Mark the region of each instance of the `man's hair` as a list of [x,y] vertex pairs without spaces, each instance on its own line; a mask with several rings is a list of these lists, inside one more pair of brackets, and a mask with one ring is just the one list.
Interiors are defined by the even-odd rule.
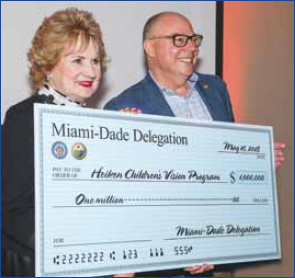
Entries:
[[65,48],[66,47],[76,43],[80,37],[81,39],[81,49],[82,51],[88,47],[90,40],[98,47],[100,60],[101,60],[102,72],[106,70],[105,63],[106,55],[100,27],[98,23],[94,19],[91,13],[74,8],[70,8],[58,11],[46,18],[37,30],[32,42],[31,48],[28,53],[28,57],[30,64],[30,79],[33,90],[37,90],[40,89],[46,80],[46,76],[58,63]]
[[170,14],[173,15],[177,15],[182,17],[184,18],[186,17],[181,14],[176,12],[166,11],[154,15],[149,18],[146,22],[144,26],[143,33],[143,41],[145,41],[149,36],[152,29],[159,20],[162,17]]
[[143,41],[145,41],[148,37],[150,33],[150,32],[154,26],[155,24],[162,16],[167,14],[171,12],[162,12],[160,13],[159,13],[155,15],[154,15],[148,19],[144,26],[143,33]]

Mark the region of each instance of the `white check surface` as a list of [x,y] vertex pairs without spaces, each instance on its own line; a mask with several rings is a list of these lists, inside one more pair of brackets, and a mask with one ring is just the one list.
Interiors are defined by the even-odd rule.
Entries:
[[[273,153],[273,136],[271,127],[197,121],[144,115],[134,115],[83,108],[67,108],[41,104],[35,106],[35,146],[36,276],[92,276],[177,268],[205,263],[212,264],[277,259],[281,258],[278,210]],[[82,143],[87,150],[85,158],[73,155],[72,148],[75,143]],[[56,143],[66,146],[67,152],[64,158],[54,154]]]

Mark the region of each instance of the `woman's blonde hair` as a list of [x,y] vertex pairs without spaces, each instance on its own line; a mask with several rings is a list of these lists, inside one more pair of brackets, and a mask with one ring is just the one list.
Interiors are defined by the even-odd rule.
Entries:
[[77,42],[78,38],[81,38],[81,49],[86,49],[89,43],[90,39],[98,46],[99,52],[99,57],[101,61],[102,72],[106,71],[106,66],[105,62],[106,56],[101,30],[99,24],[94,19],[91,13],[74,8],[69,8],[64,10],[58,11],[52,15],[44,19],[43,23],[38,29],[32,41],[32,44],[28,54],[28,58],[30,63],[30,79],[33,90],[39,90],[47,79],[47,76],[60,60],[62,53],[66,46],[70,45]]

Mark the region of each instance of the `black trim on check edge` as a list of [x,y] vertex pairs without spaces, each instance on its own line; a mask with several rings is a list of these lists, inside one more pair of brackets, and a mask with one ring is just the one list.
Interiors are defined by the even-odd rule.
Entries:
[[215,67],[216,75],[220,76],[222,79],[223,75],[223,37],[224,17],[224,1],[216,1],[216,47],[215,56],[216,54],[215,61]]

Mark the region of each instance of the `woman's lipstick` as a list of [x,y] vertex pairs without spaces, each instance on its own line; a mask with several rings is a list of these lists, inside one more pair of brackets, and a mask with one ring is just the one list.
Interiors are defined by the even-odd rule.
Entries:
[[84,87],[88,87],[87,88],[92,86],[93,81],[82,81],[78,82],[78,84]]

